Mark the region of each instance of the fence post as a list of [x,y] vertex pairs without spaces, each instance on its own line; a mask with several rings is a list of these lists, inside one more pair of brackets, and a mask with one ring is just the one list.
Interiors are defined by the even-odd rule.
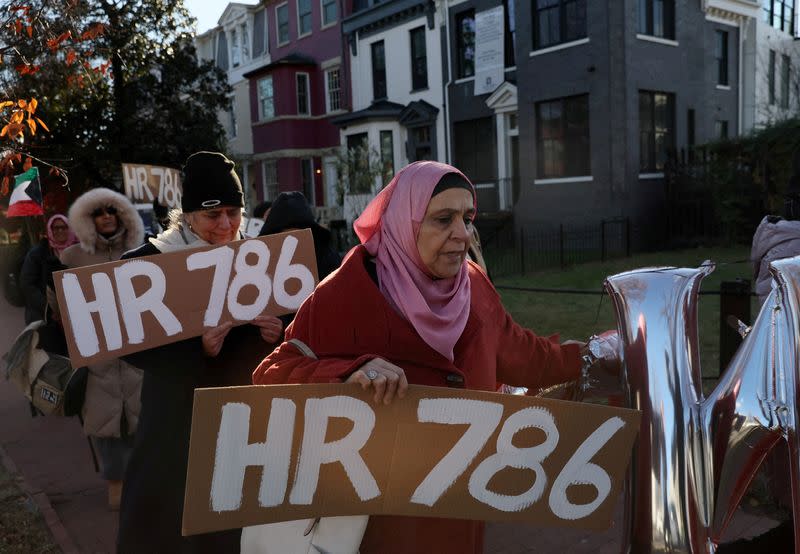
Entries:
[[749,325],[751,318],[750,280],[738,279],[734,281],[725,281],[720,283],[720,323],[719,374],[721,375],[729,363],[743,339],[736,329],[732,328],[728,321],[731,316]]
[[565,266],[564,251],[564,227],[562,222],[559,227],[559,251],[560,267],[563,269]]
[[605,231],[606,221],[602,219],[600,224],[601,230],[600,238],[601,242],[601,261],[604,262],[606,261],[606,248]]
[[626,253],[626,257],[630,258],[631,254],[631,229],[630,218],[626,216],[625,221],[625,231]]

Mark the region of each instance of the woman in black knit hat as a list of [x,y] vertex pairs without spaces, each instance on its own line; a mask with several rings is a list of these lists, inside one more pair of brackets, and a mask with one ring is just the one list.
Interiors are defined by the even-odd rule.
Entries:
[[[229,322],[208,330],[201,336],[130,355],[125,360],[144,370],[141,412],[134,450],[127,469],[121,506],[118,545],[118,553],[239,553],[240,529],[186,537],[180,536],[194,388],[251,384],[251,371],[276,345],[281,338],[283,327],[279,318],[261,315],[250,324],[234,327]],[[125,259],[210,245],[220,245],[243,237],[239,229],[242,221],[243,193],[233,162],[220,153],[199,151],[188,158],[183,169],[181,209],[170,212],[170,227],[143,246],[124,255]]]

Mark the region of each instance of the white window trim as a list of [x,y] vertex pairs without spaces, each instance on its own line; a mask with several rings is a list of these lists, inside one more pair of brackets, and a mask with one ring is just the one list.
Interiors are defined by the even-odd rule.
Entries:
[[[280,19],[278,15],[279,8],[286,7],[288,17],[288,2],[283,2],[275,6],[275,14],[276,36],[276,45],[279,47],[287,45],[291,42],[291,36],[290,29],[286,29],[290,32],[287,33],[289,36],[286,42],[280,42]],[[287,26],[289,21],[287,16]]]
[[658,37],[645,34],[637,33],[636,36],[637,39],[649,42],[675,47],[679,47],[679,42],[675,40]]
[[731,86],[729,85],[723,85],[717,84],[716,87],[716,89],[725,91],[729,91],[731,90]]
[[325,15],[324,6],[324,0],[319,0],[320,12],[320,21],[321,25],[320,29],[323,30],[334,26],[338,23],[339,19],[338,8],[339,10],[339,4],[335,3],[337,7],[337,17],[333,22],[325,23],[324,19]]
[[462,78],[454,80],[454,84],[461,84],[470,82],[474,81],[475,77],[473,76],[471,77]]
[[739,28],[740,24],[738,20],[732,20],[723,18],[708,14],[706,14],[705,19],[710,22],[721,24],[737,28]]
[[[310,75],[306,72],[295,72],[295,81],[296,111],[298,116],[308,116],[312,115],[311,104]],[[307,112],[300,113],[299,109],[298,78],[301,76],[305,76],[306,84],[306,100]]]
[[[342,89],[341,84],[341,77],[342,75],[340,66],[334,66],[327,68],[323,71],[324,77],[325,101],[326,113],[331,113],[338,112],[342,111],[341,103],[341,93]],[[328,73],[335,70],[339,70],[339,80],[340,102],[340,107],[336,110],[332,110],[330,104],[330,93],[329,84]]]
[[543,48],[532,51],[529,54],[530,57],[533,57],[546,54],[557,51],[582,45],[586,44],[590,42],[590,37],[584,37],[584,38]]
[[[233,69],[243,66],[240,44],[240,33],[238,32],[239,26],[235,25],[226,31],[231,40],[228,41],[229,45],[229,52],[230,68]],[[239,48],[239,61],[235,64],[233,55],[234,51],[234,48]]]
[[313,32],[313,3],[310,4],[311,10],[310,14],[311,16],[311,30],[306,33],[302,34],[301,33],[300,17],[301,17],[299,4],[301,0],[295,0],[296,8],[297,39],[304,38],[310,36]]
[[593,175],[588,175],[586,176],[581,176],[558,178],[553,178],[535,179],[534,182],[535,185],[564,184],[565,183],[578,183],[593,182]]
[[273,94],[272,96],[273,110],[274,113],[275,109],[275,98],[274,81],[271,75],[268,75],[257,80],[256,84],[257,90],[258,119],[259,122],[269,121],[275,119],[275,115],[266,118],[262,111],[262,100],[260,96],[260,89],[259,85],[260,81],[267,79],[271,79],[273,88],[272,90]]
[[663,179],[665,175],[664,172],[654,172],[650,173],[641,173],[637,176],[640,180],[644,180]]

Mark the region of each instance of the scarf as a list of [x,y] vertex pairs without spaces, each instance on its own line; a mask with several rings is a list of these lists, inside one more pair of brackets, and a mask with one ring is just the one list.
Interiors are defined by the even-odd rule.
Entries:
[[448,173],[463,174],[454,167],[438,162],[413,162],[401,170],[383,190],[370,203],[354,224],[354,230],[370,255],[375,258],[380,290],[389,303],[411,324],[423,340],[436,351],[452,362],[454,358],[454,347],[464,330],[470,313],[471,294],[467,263],[463,264],[456,277],[445,279],[434,279],[421,260],[416,242],[420,226],[423,220],[434,189],[441,178]]

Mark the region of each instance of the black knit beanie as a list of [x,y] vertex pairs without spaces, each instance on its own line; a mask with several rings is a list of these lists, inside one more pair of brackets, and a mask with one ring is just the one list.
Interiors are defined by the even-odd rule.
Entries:
[[433,197],[446,190],[453,188],[462,188],[469,191],[472,195],[474,199],[475,195],[475,192],[472,184],[468,180],[458,173],[451,172],[444,175],[439,181],[433,191],[431,197]]
[[182,211],[186,213],[201,210],[210,209],[222,206],[244,207],[244,201],[242,187],[238,177],[234,170],[235,163],[222,154],[217,152],[200,151],[188,157],[182,171]]

